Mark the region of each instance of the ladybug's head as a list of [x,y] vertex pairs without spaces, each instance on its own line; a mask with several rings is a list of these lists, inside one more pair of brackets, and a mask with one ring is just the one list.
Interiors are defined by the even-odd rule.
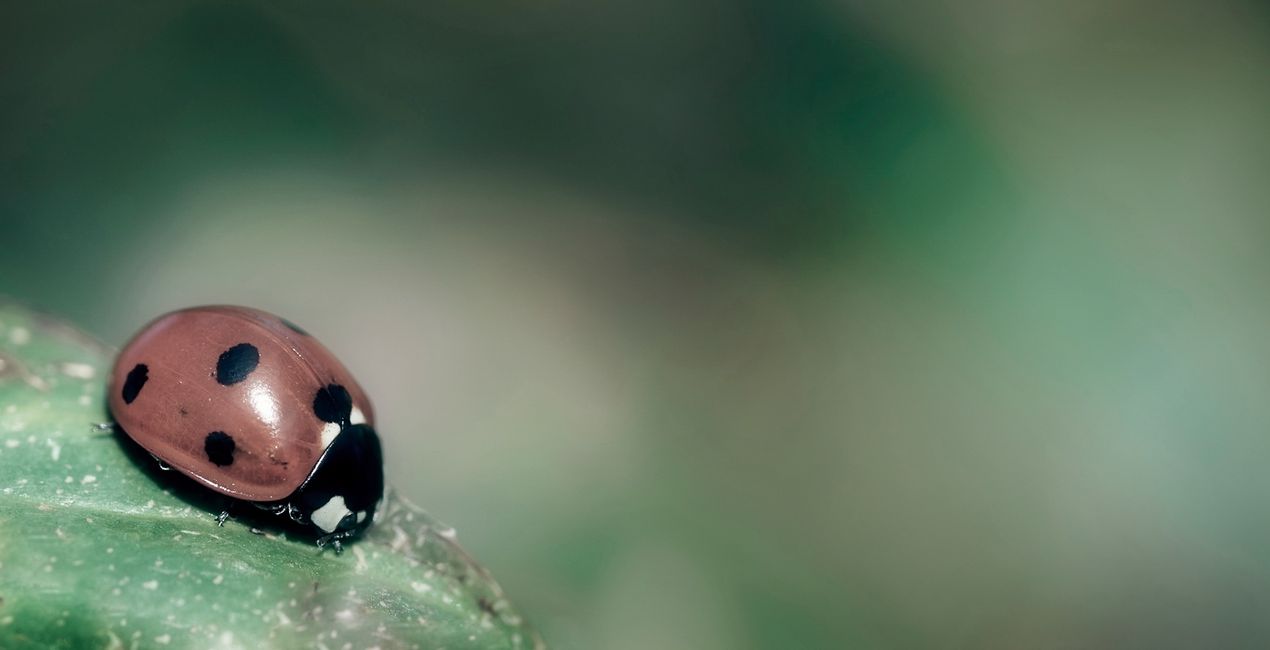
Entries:
[[324,540],[337,540],[355,536],[370,526],[374,519],[375,511],[383,495],[384,487],[382,452],[377,434],[368,424],[345,425],[326,449],[309,477],[288,500],[297,520],[311,524]]

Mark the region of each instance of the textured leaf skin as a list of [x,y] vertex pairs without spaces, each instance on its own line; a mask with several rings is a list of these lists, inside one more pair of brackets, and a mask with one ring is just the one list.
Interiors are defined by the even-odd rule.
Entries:
[[284,527],[264,512],[242,512],[219,528],[213,518],[224,502],[173,471],[160,471],[152,459],[124,436],[92,426],[108,420],[103,391],[113,351],[63,323],[0,298],[0,648],[429,648],[543,648],[541,639],[508,602],[496,582],[455,543],[453,531],[390,492],[377,524],[341,555],[318,549],[304,531]]

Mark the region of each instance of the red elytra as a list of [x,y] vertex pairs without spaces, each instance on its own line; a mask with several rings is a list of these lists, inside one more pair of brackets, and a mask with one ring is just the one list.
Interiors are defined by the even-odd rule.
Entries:
[[110,376],[109,407],[120,428],[156,458],[212,490],[231,497],[270,506],[304,523],[310,523],[337,541],[368,527],[383,491],[382,460],[370,399],[342,363],[325,346],[291,323],[264,311],[234,306],[206,306],[171,312],[149,323],[121,350]]

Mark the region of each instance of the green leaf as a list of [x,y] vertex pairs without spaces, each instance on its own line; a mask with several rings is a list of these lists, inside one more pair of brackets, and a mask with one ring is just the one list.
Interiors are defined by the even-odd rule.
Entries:
[[216,497],[173,472],[163,472],[125,436],[93,428],[107,419],[103,390],[113,351],[69,326],[8,301],[0,302],[0,648],[371,648],[542,648],[543,642],[506,599],[496,582],[455,543],[453,531],[390,491],[379,520],[364,537],[349,544],[342,555],[319,549],[299,531],[276,527],[264,513],[246,513],[218,528],[213,516],[221,509]]

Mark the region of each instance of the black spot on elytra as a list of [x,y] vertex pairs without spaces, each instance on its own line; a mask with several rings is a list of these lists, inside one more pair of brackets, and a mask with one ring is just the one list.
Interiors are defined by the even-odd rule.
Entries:
[[316,392],[313,404],[314,413],[320,420],[333,423],[348,424],[350,419],[352,406],[351,397],[347,390],[339,384],[329,384]]
[[233,456],[236,446],[232,437],[222,431],[215,431],[208,434],[205,440],[204,448],[209,460],[218,466],[227,466],[233,464]]
[[256,347],[248,343],[240,343],[223,352],[218,359],[216,371],[216,380],[223,385],[231,385],[243,381],[258,366],[260,357]]
[[148,379],[148,367],[144,364],[137,364],[128,374],[121,391],[122,397],[126,404],[131,404],[136,398]]
[[294,323],[284,318],[279,318],[283,325],[295,332],[304,336],[310,336],[308,332]]

